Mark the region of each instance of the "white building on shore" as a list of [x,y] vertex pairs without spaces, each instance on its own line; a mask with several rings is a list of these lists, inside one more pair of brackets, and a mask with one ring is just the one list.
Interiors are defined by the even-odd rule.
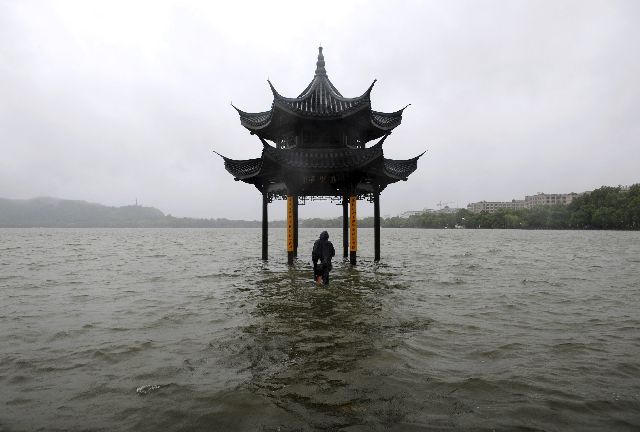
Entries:
[[409,217],[423,214],[427,213],[440,214],[452,214],[457,212],[461,208],[445,206],[440,209],[432,209],[426,208],[422,210],[416,211],[405,211],[398,216],[401,218],[409,218]]
[[468,204],[467,209],[472,212],[477,213],[484,211],[490,212],[494,212],[499,209],[504,208],[508,209],[517,210],[525,208],[525,200],[517,200],[513,199],[515,200],[504,202],[484,201]]
[[516,210],[532,208],[537,206],[560,205],[569,205],[573,200],[573,199],[582,194],[573,193],[559,194],[547,194],[540,192],[535,195],[525,196],[524,200],[514,200],[504,202],[498,201],[482,201],[468,204],[467,209],[472,212],[477,213],[484,211],[489,212],[494,212],[501,208]]
[[541,192],[534,195],[525,197],[526,208],[531,208],[536,206],[545,205],[559,205],[557,204],[567,205],[571,203],[573,199],[580,194],[575,193],[559,194],[546,194]]

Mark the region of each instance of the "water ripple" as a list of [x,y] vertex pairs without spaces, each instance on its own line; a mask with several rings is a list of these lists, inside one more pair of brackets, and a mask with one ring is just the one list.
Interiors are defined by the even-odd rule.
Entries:
[[[372,261],[372,230],[360,230],[361,256],[357,268],[336,258],[330,287],[316,287],[307,257],[318,230],[301,230],[301,255],[292,269],[285,264],[283,230],[272,230],[269,262],[259,260],[260,230],[68,229],[2,230],[0,289],[4,296],[0,308],[0,407],[0,430],[253,430],[276,431],[323,430],[638,430],[640,426],[640,350],[638,305],[640,301],[640,237],[639,233],[437,230],[382,230],[383,262]],[[339,230],[330,231],[340,245]]]

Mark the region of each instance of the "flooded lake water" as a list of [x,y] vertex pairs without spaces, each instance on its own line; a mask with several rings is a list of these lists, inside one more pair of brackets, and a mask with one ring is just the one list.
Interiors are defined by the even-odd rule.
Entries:
[[170,430],[287,431],[453,430],[640,431],[640,232],[382,229],[382,263],[373,263],[373,230],[359,229],[360,255],[356,268],[342,260],[341,229],[328,230],[338,253],[328,288],[313,285],[309,252],[320,229],[301,229],[299,259],[291,269],[286,264],[284,229],[270,230],[270,262],[262,263],[259,229],[0,229],[0,430],[85,430],[166,431]]

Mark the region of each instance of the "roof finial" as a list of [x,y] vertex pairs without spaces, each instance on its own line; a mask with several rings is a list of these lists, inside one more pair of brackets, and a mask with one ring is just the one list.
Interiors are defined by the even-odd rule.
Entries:
[[326,76],[327,74],[325,67],[325,64],[324,57],[322,53],[322,46],[320,46],[319,49],[318,59],[316,64],[317,66],[315,73],[316,77],[317,75]]

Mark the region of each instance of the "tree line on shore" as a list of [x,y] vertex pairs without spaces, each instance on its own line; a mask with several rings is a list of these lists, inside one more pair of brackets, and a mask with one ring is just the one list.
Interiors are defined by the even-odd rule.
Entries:
[[[472,229],[504,228],[509,229],[603,229],[640,230],[640,183],[627,188],[605,186],[577,197],[568,205],[544,206],[521,210],[501,209],[492,213],[486,212],[474,213],[462,208],[453,213],[427,212],[406,218],[397,217],[381,218],[381,228],[447,228],[462,227]],[[261,228],[261,221],[248,221],[244,220],[183,218],[166,215],[156,208],[136,206],[110,207],[85,202],[44,198],[28,200],[9,200],[0,198],[0,227],[87,227],[204,228]],[[315,218],[299,220],[300,228],[342,228],[342,217],[331,219]],[[358,220],[358,227],[369,228],[374,226],[373,216]],[[280,228],[287,226],[285,220],[274,220],[269,222],[269,227]]]
[[[462,208],[454,213],[442,213],[430,212],[412,216],[408,218],[393,217],[381,220],[381,227],[444,228],[462,227],[469,228],[537,229],[601,229],[640,230],[640,183],[627,188],[605,186],[577,197],[568,205],[539,206],[529,209],[500,209],[492,213],[486,212],[474,213]],[[373,218],[367,218],[358,226],[373,226]]]
[[[398,216],[381,219],[381,228],[434,228],[438,229],[460,227],[471,229],[595,229],[640,230],[640,183],[627,188],[604,186],[591,192],[578,196],[568,205],[539,206],[528,209],[500,209],[493,213],[487,212],[474,213],[466,209],[460,209],[453,213],[427,212],[404,218]],[[299,222],[301,228],[342,228],[342,217],[331,219],[306,219]],[[374,227],[374,217],[367,217],[358,221],[358,226],[364,228]],[[270,227],[285,227],[285,221],[272,221]]]

